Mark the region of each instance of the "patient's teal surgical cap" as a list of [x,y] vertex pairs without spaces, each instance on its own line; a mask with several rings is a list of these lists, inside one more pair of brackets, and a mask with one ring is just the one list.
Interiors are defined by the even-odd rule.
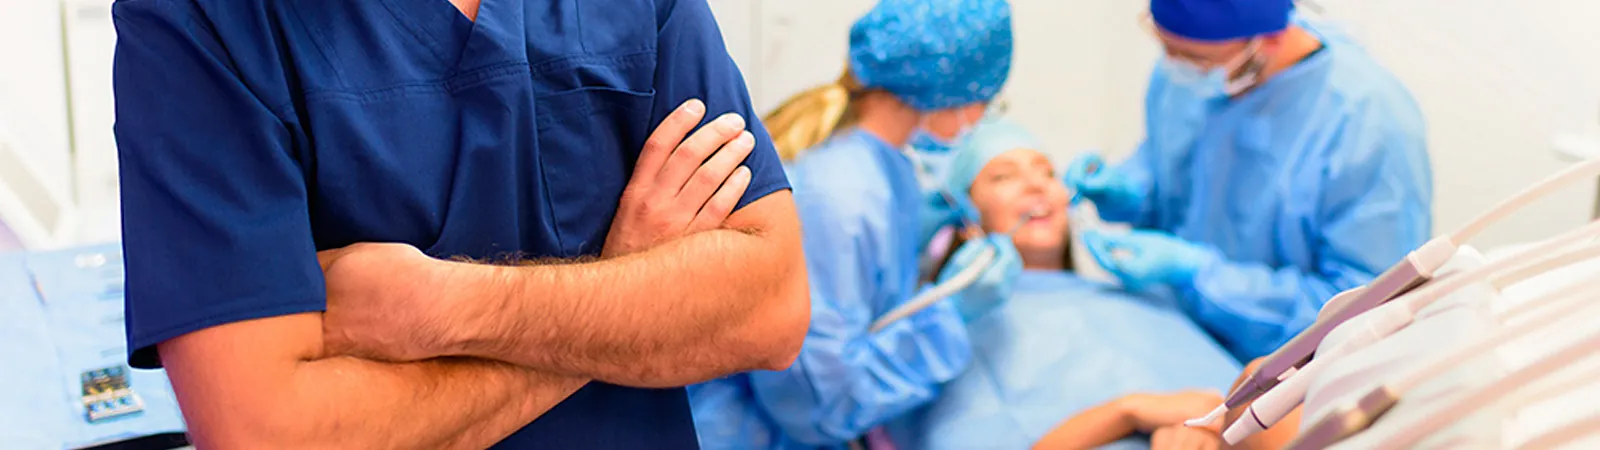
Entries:
[[881,0],[874,8],[856,22],[851,29],[849,51],[851,74],[866,87],[886,90],[920,111],[945,109],[990,100],[998,94],[1008,77],[1011,66],[1013,45],[1010,6],[1006,0]]
[[979,220],[977,208],[971,202],[969,192],[978,175],[986,165],[998,155],[1017,149],[1030,149],[1037,150],[1041,148],[1040,142],[1020,125],[1004,118],[992,117],[983,121],[957,145],[951,157],[944,186],[947,192],[956,202],[955,208],[969,220],[975,223]]
[[1293,0],[1150,0],[1150,12],[1157,25],[1168,32],[1189,39],[1201,41],[1223,41],[1251,37],[1281,31],[1287,28],[1293,8]]

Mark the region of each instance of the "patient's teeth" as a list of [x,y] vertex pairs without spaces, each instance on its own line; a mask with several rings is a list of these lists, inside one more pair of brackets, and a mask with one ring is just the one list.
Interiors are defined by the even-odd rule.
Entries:
[[1036,205],[1030,212],[1031,218],[1038,218],[1048,216],[1050,212],[1048,207],[1044,205]]

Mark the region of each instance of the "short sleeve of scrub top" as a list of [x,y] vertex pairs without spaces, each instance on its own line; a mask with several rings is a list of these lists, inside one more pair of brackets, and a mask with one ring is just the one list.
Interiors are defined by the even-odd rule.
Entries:
[[134,367],[159,367],[152,346],[180,335],[216,325],[266,317],[321,310],[324,306],[324,286],[312,234],[307,183],[293,149],[303,144],[291,129],[286,90],[250,87],[237,73],[252,64],[236,60],[260,55],[232,54],[188,5],[177,1],[122,1],[113,6],[118,39],[114,63],[115,109],[123,209],[123,235],[127,286],[126,323]]
[[736,207],[742,208],[755,200],[790,187],[770,135],[760,120],[760,114],[755,110],[742,74],[728,53],[708,4],[705,0],[662,0],[675,6],[662,25],[662,37],[659,43],[656,79],[656,100],[650,123],[659,123],[683,102],[691,98],[702,98],[707,105],[706,123],[725,112],[738,113],[747,120],[749,130],[758,145],[744,163],[752,172],[751,183]]

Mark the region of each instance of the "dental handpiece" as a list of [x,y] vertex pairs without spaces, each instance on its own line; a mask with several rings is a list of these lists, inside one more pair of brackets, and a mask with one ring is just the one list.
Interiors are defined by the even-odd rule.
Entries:
[[1297,370],[1292,369],[1280,378],[1280,383],[1253,401],[1232,425],[1224,431],[1223,438],[1231,445],[1236,445],[1250,436],[1268,429],[1280,421],[1303,402],[1312,381],[1329,365],[1340,358],[1388,336],[1410,324],[1415,316],[1409,308],[1398,307],[1374,311],[1383,313],[1364,322],[1365,328],[1354,334],[1319,358],[1313,359]]
[[1189,423],[1211,423],[1229,410],[1249,402],[1279,383],[1288,369],[1301,367],[1312,358],[1321,341],[1334,327],[1355,316],[1428,282],[1433,276],[1454,254],[1460,245],[1510,214],[1564,186],[1600,175],[1600,158],[1593,158],[1549,177],[1500,203],[1450,235],[1434,238],[1406,256],[1401,262],[1382,273],[1364,289],[1347,291],[1336,296],[1325,305],[1316,322],[1265,358],[1262,364],[1228,395],[1224,403],[1203,418]]
[[[871,325],[868,332],[875,333],[895,322],[915,314],[941,300],[957,293],[969,287],[979,279],[983,272],[990,268],[998,257],[999,250],[991,246],[983,249],[969,266],[954,275],[950,279],[923,292],[904,304],[889,311]],[[1040,214],[1035,210],[1024,214],[1018,222],[1005,235],[1013,235],[1032,218]]]
[[1400,263],[1382,274],[1367,287],[1344,292],[1329,300],[1316,322],[1265,358],[1259,367],[1229,395],[1219,409],[1223,413],[1253,400],[1278,384],[1287,370],[1300,368],[1311,360],[1317,348],[1331,330],[1353,317],[1372,309],[1427,282],[1457,249],[1446,240],[1434,240],[1409,255]]

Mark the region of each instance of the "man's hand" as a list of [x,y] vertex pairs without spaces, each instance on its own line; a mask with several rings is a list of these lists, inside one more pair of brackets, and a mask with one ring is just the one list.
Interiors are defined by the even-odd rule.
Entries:
[[737,114],[726,114],[689,135],[705,114],[705,105],[698,100],[689,100],[671,114],[655,129],[643,148],[632,176],[622,195],[602,252],[603,259],[637,252],[685,235],[721,227],[747,189],[751,179],[751,170],[740,165],[751,152],[755,143],[753,135],[745,130],[745,120]]
[[1223,447],[1223,439],[1215,431],[1205,428],[1192,428],[1181,425],[1170,425],[1158,429],[1151,435],[1151,450],[1216,450]]
[[442,315],[451,309],[445,296],[430,294],[445,292],[438,288],[449,263],[431,258],[411,245],[388,243],[359,243],[347,247],[319,252],[318,257],[326,279],[327,306],[323,322],[325,356],[347,355],[382,361],[415,361],[442,355],[439,349],[445,337]]
[[1194,390],[1168,394],[1133,394],[1121,399],[1124,412],[1136,429],[1148,432],[1175,425],[1180,426],[1188,419],[1205,415],[1223,402],[1221,395],[1213,391]]

